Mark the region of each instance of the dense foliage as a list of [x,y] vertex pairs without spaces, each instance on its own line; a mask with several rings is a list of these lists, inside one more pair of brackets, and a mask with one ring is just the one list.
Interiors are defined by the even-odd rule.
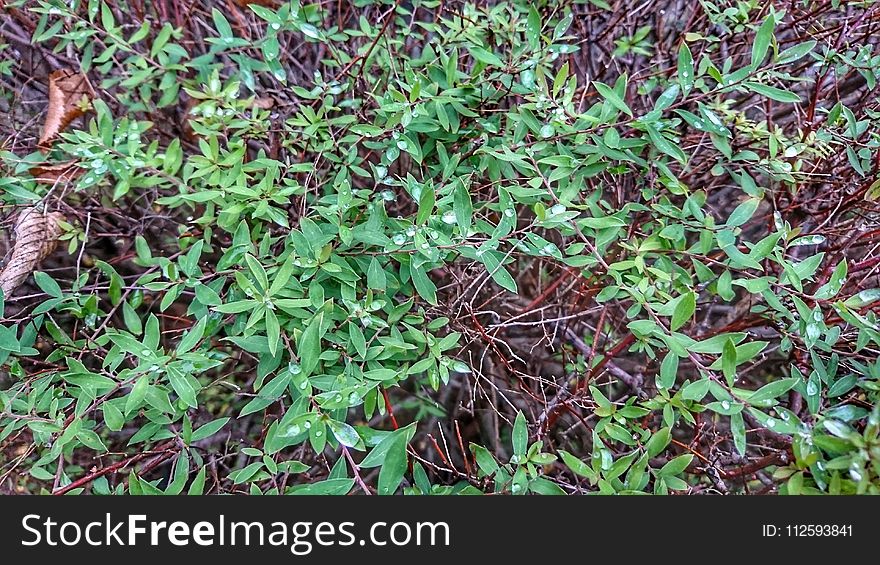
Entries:
[[[127,0],[11,0],[0,11],[0,183],[7,246],[19,211],[30,206],[63,214],[61,244],[19,290],[4,297],[0,340],[0,487],[4,492],[109,493],[668,493],[880,493],[879,211],[880,115],[875,99],[880,57],[875,51],[880,5],[874,2],[721,0],[452,2],[439,0],[326,2]],[[87,77],[64,109],[47,89],[50,73],[61,70]]]

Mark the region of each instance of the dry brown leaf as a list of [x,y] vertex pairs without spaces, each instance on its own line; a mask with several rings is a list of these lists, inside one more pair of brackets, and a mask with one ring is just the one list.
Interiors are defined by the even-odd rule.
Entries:
[[83,174],[84,170],[77,166],[78,160],[72,160],[59,163],[49,164],[41,164],[31,167],[29,171],[36,181],[41,183],[54,185],[59,182],[65,181],[73,181]]
[[62,131],[75,119],[83,114],[88,102],[95,96],[86,77],[81,73],[63,69],[52,72],[49,77],[49,98],[47,114],[42,135],[38,144],[40,148],[47,149],[58,134]]
[[272,97],[258,97],[254,99],[253,106],[257,109],[268,110],[274,107],[275,103],[275,99]]
[[15,225],[14,232],[15,240],[9,260],[5,267],[0,272],[0,288],[7,299],[21,285],[34,270],[42,260],[52,253],[62,232],[60,224],[66,218],[59,212],[44,214],[38,207],[25,208],[20,214]]

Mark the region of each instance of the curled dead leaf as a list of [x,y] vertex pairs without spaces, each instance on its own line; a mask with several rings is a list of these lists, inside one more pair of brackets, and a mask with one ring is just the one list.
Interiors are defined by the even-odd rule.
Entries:
[[30,207],[21,211],[15,225],[14,232],[15,239],[9,260],[0,273],[0,288],[7,299],[19,287],[36,268],[40,262],[54,251],[58,239],[62,232],[60,222],[64,221],[64,215],[58,212],[45,213],[37,207]]
[[31,167],[29,171],[37,182],[52,185],[62,182],[72,181],[81,176],[84,170],[77,166],[78,160],[71,160],[63,162],[50,164],[41,164]]
[[63,69],[55,71],[49,75],[49,99],[46,119],[44,124],[43,133],[38,143],[39,148],[46,150],[51,144],[59,133],[65,129],[73,120],[82,115],[87,108],[90,100],[94,98],[94,93],[86,77],[81,73]]

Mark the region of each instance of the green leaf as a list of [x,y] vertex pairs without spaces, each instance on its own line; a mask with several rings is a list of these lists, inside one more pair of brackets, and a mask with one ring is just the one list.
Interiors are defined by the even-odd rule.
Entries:
[[42,291],[54,298],[63,298],[63,293],[59,285],[52,277],[41,271],[36,271],[33,273],[35,282]]
[[416,220],[416,224],[422,225],[431,217],[435,203],[435,194],[432,186],[424,186],[421,191],[419,199],[419,205]]
[[310,376],[318,365],[321,352],[321,347],[320,343],[323,336],[322,328],[323,322],[323,313],[320,313],[313,318],[300,337],[298,344],[297,354],[304,378]]
[[775,19],[772,12],[764,21],[756,33],[754,41],[752,45],[751,63],[752,67],[757,68],[765,57],[771,42],[775,25]]
[[125,419],[119,409],[111,402],[104,402],[102,405],[102,409],[105,423],[110,431],[120,431],[125,423]]
[[277,401],[282,395],[290,383],[290,376],[286,371],[275,377],[261,388],[256,396],[242,408],[238,418],[240,418],[263,409]]
[[537,48],[540,44],[540,36],[542,27],[540,15],[533,5],[531,6],[528,13],[526,29],[527,40],[532,48]]
[[269,352],[271,356],[275,357],[280,339],[280,326],[276,315],[272,309],[266,309],[265,316],[265,321],[268,343]]
[[740,411],[730,416],[730,426],[734,441],[734,444],[738,452],[742,455],[746,455],[746,433],[743,415]]
[[664,427],[653,434],[645,445],[646,452],[649,457],[655,457],[665,450],[671,441],[671,427]]
[[274,274],[273,280],[268,292],[270,296],[277,294],[288,284],[295,268],[295,259],[294,254],[291,254],[278,269]]
[[692,454],[686,454],[677,457],[668,462],[658,471],[658,475],[662,477],[670,477],[678,475],[686,469],[690,464],[694,457]]
[[513,448],[515,454],[520,457],[525,456],[528,442],[528,428],[526,418],[522,412],[518,412],[514,425],[512,434]]
[[696,309],[696,295],[693,291],[683,295],[683,296],[676,306],[670,322],[670,330],[675,331],[691,319]]
[[406,451],[407,445],[406,436],[402,434],[394,437],[393,441],[389,446],[383,463],[381,467],[378,479],[378,493],[381,495],[389,495],[394,493],[402,481],[407,468],[407,458]]
[[394,444],[399,436],[403,436],[405,445],[409,443],[414,435],[416,430],[416,423],[412,424],[386,434],[382,439],[359,464],[359,468],[372,468],[380,466],[385,459],[389,450]]
[[269,287],[268,278],[265,270],[261,263],[256,258],[249,254],[245,254],[245,261],[261,292],[266,293]]
[[212,16],[215,28],[218,32],[221,38],[233,38],[233,34],[232,29],[228,21],[222,13],[214,7],[212,10]]
[[362,331],[355,321],[349,322],[349,339],[360,357],[365,358],[367,354],[367,346],[365,337]]
[[208,317],[202,316],[191,329],[184,334],[179,343],[177,349],[177,354],[181,355],[188,352],[194,348],[202,338],[208,321]]
[[601,82],[595,81],[593,83],[599,93],[615,108],[623,112],[632,118],[633,114],[631,110],[620,96],[615,91],[615,90]]
[[356,430],[349,424],[330,419],[326,421],[328,426],[333,433],[336,439],[344,446],[354,448],[363,442],[362,441]]
[[748,403],[758,403],[773,399],[787,392],[799,383],[800,379],[796,378],[786,378],[766,384],[748,397]]
[[791,63],[800,59],[812,51],[816,47],[817,43],[814,39],[806,42],[799,43],[783,51],[779,54],[778,61],[779,64]]
[[214,420],[203,425],[193,431],[190,443],[194,443],[212,436],[222,429],[228,422],[231,418],[226,417]]
[[747,334],[739,332],[737,333],[730,333],[720,334],[699,342],[689,345],[688,350],[694,353],[714,354],[718,354],[722,353],[724,346],[729,339],[735,343],[741,343]]
[[478,465],[484,476],[492,476],[499,468],[498,463],[490,452],[485,448],[477,444],[471,443],[470,448]]
[[751,219],[761,202],[761,199],[757,198],[749,198],[738,205],[731,213],[726,223],[726,227],[736,227],[741,225]]
[[437,305],[436,287],[428,276],[423,264],[416,264],[410,263],[410,273],[413,284],[416,290],[421,297],[431,304]]
[[172,366],[168,366],[166,372],[172,387],[182,401],[188,406],[194,408],[198,408],[198,404],[196,396],[197,391],[193,387],[189,380],[185,376]]
[[517,288],[516,281],[503,265],[495,252],[487,251],[480,257],[480,261],[484,264],[493,280],[500,286],[513,293],[517,293]]
[[193,480],[188,490],[188,495],[193,496],[200,496],[204,493],[204,489],[206,478],[207,467],[202,467],[198,472],[196,476]]
[[468,190],[463,182],[458,182],[453,193],[453,210],[457,224],[459,228],[459,232],[465,237],[468,233],[472,222],[473,212],[473,206],[470,194]]
[[726,380],[731,387],[735,381],[737,362],[737,357],[736,346],[733,341],[734,340],[729,339],[725,342],[722,354],[722,372]]
[[125,405],[125,413],[130,414],[141,406],[146,396],[150,386],[149,381],[149,377],[146,375],[142,375],[137,380],[133,386],[127,397]]
[[477,60],[490,66],[501,67],[505,66],[504,62],[495,54],[481,47],[474,45],[468,45],[467,48],[471,55]]
[[346,478],[336,478],[312,483],[297,485],[290,489],[289,494],[294,495],[307,495],[311,496],[322,495],[328,495],[341,496],[350,492],[354,484],[355,480]]
[[695,78],[693,60],[691,52],[687,44],[682,42],[679,49],[677,68],[678,78],[683,92],[685,96],[690,92]]
[[[672,84],[658,97],[653,108],[660,111],[664,110],[673,104],[676,100],[680,91],[680,87],[676,84]],[[616,131],[613,127],[605,131]]]
[[373,257],[368,268],[367,275],[367,283],[369,288],[377,290],[385,290],[387,283],[386,274],[380,263],[376,257]]
[[800,96],[787,90],[782,89],[775,87],[754,82],[746,82],[745,84],[748,88],[757,93],[779,102],[788,103],[797,103],[801,102]]
[[668,352],[664,358],[661,365],[658,382],[658,387],[665,389],[670,389],[675,384],[679,363],[678,355],[673,352]]
[[571,471],[578,475],[589,479],[593,484],[598,480],[599,476],[590,466],[575,456],[568,452],[560,449],[558,452],[562,460]]
[[711,380],[707,378],[703,378],[703,379],[692,382],[682,388],[680,392],[684,400],[690,400],[699,401],[706,395],[711,384]]

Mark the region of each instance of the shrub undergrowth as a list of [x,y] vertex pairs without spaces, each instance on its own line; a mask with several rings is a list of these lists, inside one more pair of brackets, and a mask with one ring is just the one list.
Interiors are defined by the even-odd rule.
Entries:
[[[24,206],[64,213],[62,243],[22,288],[4,298],[0,342],[0,489],[13,492],[326,494],[367,493],[879,493],[880,487],[878,208],[877,6],[874,1],[524,1],[186,2],[127,0],[15,1],[0,10],[1,186],[7,228]],[[47,75],[58,68],[85,75],[90,89],[64,111],[85,114],[37,148],[47,97]]]

